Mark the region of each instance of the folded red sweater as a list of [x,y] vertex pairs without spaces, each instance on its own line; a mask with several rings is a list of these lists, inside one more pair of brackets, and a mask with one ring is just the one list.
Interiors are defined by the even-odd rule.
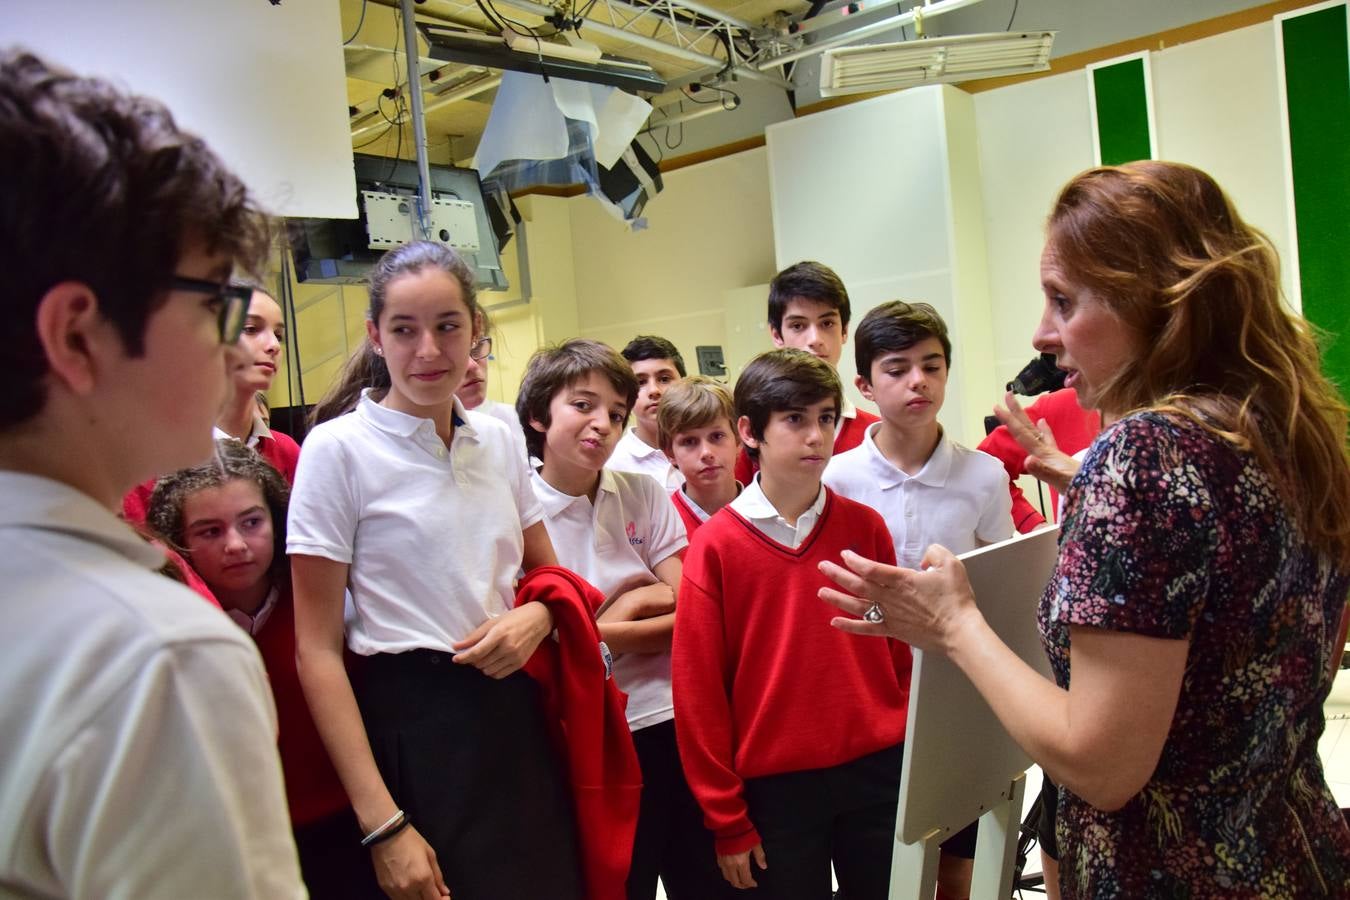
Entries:
[[583,878],[588,900],[624,900],[642,787],[641,772],[625,716],[626,698],[609,676],[608,666],[600,648],[601,638],[593,616],[605,599],[593,586],[571,571],[558,567],[539,567],[527,574],[517,589],[516,606],[531,602],[546,602],[553,615],[558,641],[544,640],[523,669],[540,685],[553,744],[565,761],[572,787]]

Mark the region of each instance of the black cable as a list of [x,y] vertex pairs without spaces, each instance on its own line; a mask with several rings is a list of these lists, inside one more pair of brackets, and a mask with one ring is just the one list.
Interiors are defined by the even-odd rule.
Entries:
[[1020,0],[1014,0],[1013,10],[1007,25],[1004,31],[1010,31],[1017,13]]
[[[393,126],[397,133],[397,140],[395,152],[390,168],[383,180],[387,185],[396,170],[401,158],[401,148],[403,132],[403,128],[401,124],[397,124]],[[398,118],[401,119],[403,114],[406,113],[406,107],[400,94],[399,106],[404,106],[404,110],[399,114]]]
[[387,137],[391,128],[396,126],[392,124],[387,126],[375,137],[361,144],[354,145],[353,149],[358,149],[363,148],[380,140]]
[[385,119],[397,131],[397,141],[395,153],[389,170],[382,180],[385,184],[391,179],[396,169],[401,156],[401,147],[403,132],[402,124],[406,113],[406,102],[400,90],[399,75],[397,56],[400,38],[402,32],[400,11],[395,9],[395,40],[392,53],[394,72],[394,81],[395,117],[392,121],[382,110],[383,92],[377,100],[377,108]]
[[361,11],[357,26],[352,36],[344,41],[344,46],[351,44],[359,34],[363,26],[366,13],[367,4],[367,0],[362,0]]

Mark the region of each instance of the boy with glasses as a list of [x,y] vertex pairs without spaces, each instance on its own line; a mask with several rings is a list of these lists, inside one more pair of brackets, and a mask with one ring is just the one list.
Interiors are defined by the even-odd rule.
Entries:
[[159,104],[53,68],[25,52],[0,51],[0,262],[10,276],[0,328],[11,353],[7,390],[0,396],[0,575],[7,623],[0,641],[0,673],[9,687],[0,707],[0,881],[12,896],[192,896],[289,898],[303,896],[276,751],[276,715],[259,656],[246,635],[184,588],[154,572],[164,557],[112,514],[125,490],[157,472],[171,471],[210,456],[214,423],[226,393],[226,343],[239,337],[249,295],[226,284],[232,269],[261,261],[267,248],[265,223],[243,186],[198,139],[179,131]]

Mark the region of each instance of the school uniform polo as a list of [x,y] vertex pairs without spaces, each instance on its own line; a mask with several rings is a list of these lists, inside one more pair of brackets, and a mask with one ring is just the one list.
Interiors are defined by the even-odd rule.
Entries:
[[878,510],[891,532],[899,565],[917,569],[929,545],[937,543],[958,554],[1013,536],[1008,476],[998,460],[980,451],[966,448],[942,435],[933,453],[920,471],[911,477],[888,460],[876,446],[875,439],[880,423],[868,428],[859,447],[832,458],[823,477],[824,483],[841,495]]
[[798,517],[795,524],[790,524],[779,513],[763,492],[757,472],[751,481],[728,506],[734,510],[767,537],[794,550],[800,547],[813,530],[826,503],[826,492],[822,486],[812,505]]
[[649,475],[666,488],[668,492],[680,488],[685,482],[684,476],[669,460],[661,449],[650,446],[637,436],[635,428],[629,428],[623,434],[606,464],[607,469],[620,472],[635,472]]
[[524,432],[518,415],[514,407],[510,405],[490,400],[486,400],[470,412],[488,415],[506,424],[510,430],[512,435],[518,442],[521,455],[528,459],[528,455]]
[[[659,582],[653,567],[687,547],[685,529],[661,485],[647,475],[602,470],[594,504],[585,496],[573,496],[556,490],[536,472],[531,475],[532,489],[543,509],[544,520],[560,564],[580,575],[606,596],[607,603],[626,590]],[[619,687],[628,695],[627,720],[633,731],[673,719],[670,674],[670,652],[656,653],[629,653],[616,656],[613,675]]]
[[523,530],[540,521],[544,515],[529,485],[529,472],[505,425],[488,416],[468,416],[457,398],[454,402],[455,429],[449,448],[437,435],[433,422],[380,406],[364,393],[355,410],[316,427],[306,440],[289,506],[287,553],[309,555],[350,564],[347,639],[350,650],[362,656],[424,648],[454,654],[452,647],[486,619],[501,616],[514,607],[514,579],[524,555]]
[[164,556],[90,497],[52,479],[0,471],[0,568],[5,624],[0,636],[0,676],[6,686],[0,712],[0,894],[29,897],[169,897],[278,898],[304,897],[276,746],[277,719],[265,672],[254,643],[223,615],[178,583],[157,573]]

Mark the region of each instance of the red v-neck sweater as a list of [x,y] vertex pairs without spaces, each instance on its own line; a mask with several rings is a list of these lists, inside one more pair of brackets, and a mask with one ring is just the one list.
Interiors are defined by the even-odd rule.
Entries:
[[683,494],[683,489],[676,489],[671,495],[672,501],[685,527],[688,538],[692,541],[693,535],[701,526],[703,522],[690,506],[687,499]]
[[849,635],[828,624],[838,611],[817,597],[818,588],[832,584],[816,567],[821,560],[839,561],[844,548],[891,565],[895,562],[892,540],[879,514],[865,506],[829,492],[817,527],[796,551],[772,540],[728,506],[704,523],[685,560],[673,641],[672,675],[678,743],[686,775],[721,855],[746,851],[760,842],[744,800],[743,779],[840,765],[901,742],[905,733],[911,657],[909,646],[896,641]]

